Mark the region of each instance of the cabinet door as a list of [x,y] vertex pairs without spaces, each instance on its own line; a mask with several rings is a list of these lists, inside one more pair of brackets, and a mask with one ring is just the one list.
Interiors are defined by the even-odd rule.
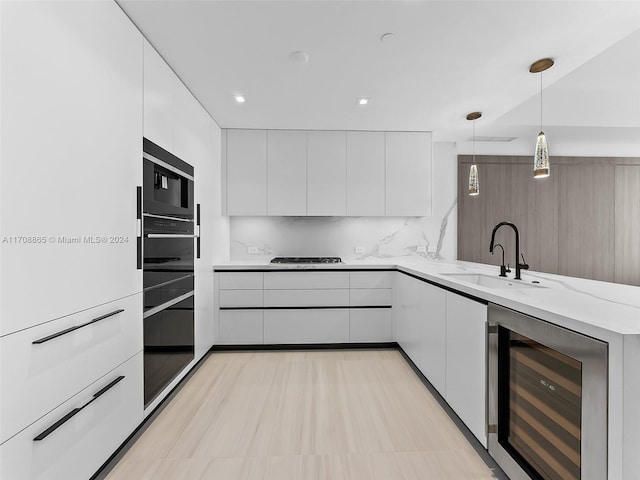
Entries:
[[346,216],[346,131],[309,131],[307,135],[308,142],[307,147],[307,215],[312,216]]
[[392,342],[391,319],[392,312],[390,308],[373,309],[369,308],[363,309],[351,308],[350,313],[349,323],[350,342],[354,343],[365,342]]
[[148,41],[144,39],[144,115],[143,128],[144,136],[161,147],[177,155],[174,151],[174,86],[176,82],[175,75],[171,69]]
[[2,41],[2,141],[0,145],[0,203],[2,207],[1,238],[10,239],[0,245],[1,267],[0,336],[139,292],[142,288],[142,275],[136,268],[136,187],[142,180],[142,89],[143,37],[114,2],[3,2],[1,19]]
[[[112,455],[143,420],[143,353],[140,352],[88,386],[64,403],[25,428],[19,433],[0,446],[0,479],[48,480],[57,479],[80,480],[90,478]],[[52,432],[39,440],[33,440],[77,408],[81,410],[62,423]]]
[[487,306],[456,294],[446,292],[446,362],[445,399],[461,419],[486,448],[486,392],[487,346],[486,330],[487,316]]
[[395,332],[396,340],[405,352],[417,366],[420,362],[420,295],[419,287],[421,282],[418,280],[403,274],[399,274],[396,285],[398,290],[397,295],[397,305],[394,305],[393,312],[396,330]]
[[286,310],[264,310],[264,344],[342,343],[349,343],[349,309],[288,309]]
[[420,347],[421,353],[420,357],[419,368],[432,385],[444,396],[445,390],[446,339],[446,291],[424,282],[420,286]]
[[268,139],[267,162],[267,192],[268,196],[267,205],[267,215],[293,215],[302,216],[306,215],[307,192],[306,188],[307,180],[307,133],[303,131],[270,130],[267,134]]
[[577,277],[610,281],[614,281],[615,214],[614,210],[615,200],[615,169],[614,165],[578,164],[574,165],[559,165],[555,170],[559,176],[558,227],[559,259],[559,274]]
[[430,132],[386,132],[386,216],[426,216],[431,215],[432,192],[431,175],[432,149]]
[[143,343],[142,320],[142,293],[35,327],[23,330],[0,338],[0,375],[3,392],[0,404],[0,442],[3,442],[68,399],[86,386],[142,350]]
[[226,133],[226,169],[227,215],[267,215],[267,138],[265,130],[244,130],[228,129]]
[[640,286],[640,244],[639,240],[640,234],[640,165],[616,165],[615,170],[615,273],[615,283],[625,283]]
[[233,345],[238,345],[263,344],[263,310],[225,310],[220,312],[220,344]]
[[362,132],[348,131],[347,136],[347,216],[385,216],[385,132]]

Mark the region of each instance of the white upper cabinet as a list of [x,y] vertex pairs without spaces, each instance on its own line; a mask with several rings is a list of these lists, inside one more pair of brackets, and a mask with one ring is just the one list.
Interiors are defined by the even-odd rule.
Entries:
[[1,264],[0,335],[6,334],[142,291],[142,274],[136,267],[136,187],[142,181],[143,37],[114,2],[2,2],[1,28],[2,34],[2,139],[0,146]]
[[432,156],[431,132],[386,132],[386,216],[429,216],[432,212],[432,200],[431,196],[432,188],[431,168]]
[[359,216],[431,216],[431,134],[427,132],[296,131],[292,130],[253,130],[227,129],[223,142],[226,160],[223,164],[225,184],[226,215]]
[[227,215],[267,215],[267,132],[263,130],[256,130],[228,129],[226,133],[226,173],[227,191],[226,195]]
[[348,131],[347,136],[347,216],[385,216],[385,132],[364,132]]
[[307,135],[308,140],[307,147],[307,166],[308,170],[307,183],[307,216],[346,216],[346,131],[309,131]]
[[173,72],[156,51],[145,38],[144,43],[144,117],[143,128],[144,136],[164,149],[173,153],[174,131],[174,100],[173,96],[174,86],[177,80]]
[[305,216],[307,209],[307,131],[269,130],[267,134],[267,211],[268,215],[289,216]]

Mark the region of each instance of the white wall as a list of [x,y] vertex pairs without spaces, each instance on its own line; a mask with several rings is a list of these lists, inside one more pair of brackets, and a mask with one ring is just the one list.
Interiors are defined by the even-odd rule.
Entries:
[[[428,217],[232,217],[230,221],[231,260],[263,259],[278,256],[339,256],[346,260],[408,256],[420,256],[436,260],[452,260],[456,258],[457,248],[457,160],[454,143],[433,143],[433,215]],[[418,253],[416,248],[420,245],[436,248],[434,253]],[[355,254],[354,246],[364,246],[365,254]],[[249,246],[258,248],[258,254],[250,254],[246,251]]]

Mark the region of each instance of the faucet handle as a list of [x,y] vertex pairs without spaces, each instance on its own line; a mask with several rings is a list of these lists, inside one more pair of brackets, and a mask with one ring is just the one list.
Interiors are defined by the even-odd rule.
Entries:
[[529,265],[527,264],[525,259],[523,253],[521,253],[522,261],[524,263],[520,264],[519,263],[520,269],[524,269],[527,270],[529,269]]
[[505,271],[507,273],[511,273],[510,266],[511,265],[507,263],[507,265]]

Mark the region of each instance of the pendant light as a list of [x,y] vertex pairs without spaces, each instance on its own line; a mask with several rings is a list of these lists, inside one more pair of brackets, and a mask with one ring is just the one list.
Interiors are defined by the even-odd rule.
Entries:
[[537,61],[532,64],[529,69],[529,73],[540,73],[540,131],[537,138],[534,160],[534,178],[544,178],[550,176],[550,168],[549,155],[546,137],[542,129],[542,72],[550,68],[554,65],[554,60],[550,58],[545,58]]
[[481,112],[472,112],[467,115],[465,119],[472,121],[473,128],[472,145],[472,164],[470,168],[469,176],[469,180],[468,193],[472,196],[479,195],[479,179],[477,167],[475,163],[475,120],[482,116]]

